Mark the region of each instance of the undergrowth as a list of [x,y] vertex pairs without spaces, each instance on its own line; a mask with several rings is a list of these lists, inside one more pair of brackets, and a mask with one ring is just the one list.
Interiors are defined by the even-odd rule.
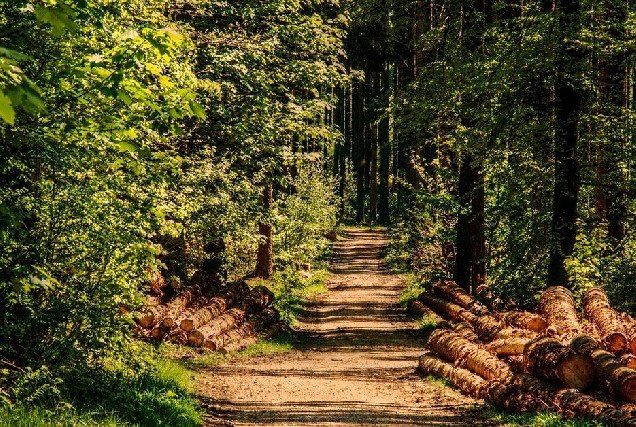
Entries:
[[297,323],[299,317],[302,312],[304,303],[327,291],[325,283],[329,275],[329,271],[321,269],[310,272],[298,271],[293,266],[288,266],[284,270],[276,272],[271,280],[260,280],[255,282],[254,285],[263,285],[269,288],[275,295],[273,306],[279,311],[281,320],[291,326]]
[[155,426],[159,425],[198,426],[203,424],[201,412],[190,394],[192,390],[192,372],[180,363],[161,357],[150,345],[134,343],[126,351],[126,357],[113,357],[82,365],[29,368],[9,376],[5,370],[2,383],[11,398],[6,398],[0,406],[0,426],[71,426],[84,425],[107,426]]
[[499,425],[512,427],[517,426],[550,427],[603,427],[612,425],[598,420],[570,419],[565,419],[557,414],[547,413],[531,413],[511,414],[500,411],[491,407],[488,407],[480,412],[481,416],[490,420],[496,421]]

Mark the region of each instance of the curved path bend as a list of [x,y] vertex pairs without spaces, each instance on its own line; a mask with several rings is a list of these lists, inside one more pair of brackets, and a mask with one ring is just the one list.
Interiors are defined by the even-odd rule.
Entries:
[[331,277],[328,283],[329,291],[307,306],[296,332],[297,342],[292,352],[248,358],[236,358],[220,366],[215,366],[201,372],[197,381],[202,401],[209,411],[207,426],[363,426],[370,425],[393,426],[458,426],[493,425],[476,416],[475,401],[435,382],[427,381],[416,374],[417,358],[422,353],[425,337],[416,322],[407,317],[397,301],[404,286],[404,278],[389,271],[382,259],[382,252],[387,242],[385,232],[378,230],[348,229],[346,240],[336,242]]

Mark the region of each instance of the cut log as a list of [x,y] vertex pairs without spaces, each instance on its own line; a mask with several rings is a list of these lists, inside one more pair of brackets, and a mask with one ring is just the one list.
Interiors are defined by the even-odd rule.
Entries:
[[500,332],[503,326],[501,322],[491,315],[486,315],[478,316],[469,310],[458,305],[433,296],[425,292],[421,294],[417,299],[421,301],[427,306],[436,312],[449,317],[451,320],[459,322],[466,322],[472,326],[480,339],[484,341],[490,341]]
[[621,317],[623,321],[626,331],[628,338],[628,346],[630,353],[636,355],[636,322],[631,316],[626,313],[621,313]]
[[435,312],[428,307],[422,302],[416,299],[409,302],[408,307],[408,311],[419,318],[425,317],[433,320],[438,324],[445,322],[445,320]]
[[488,385],[488,381],[476,374],[466,369],[454,366],[453,364],[441,359],[431,352],[427,352],[420,356],[418,364],[418,370],[425,375],[429,375],[448,379],[457,387],[465,393],[473,397],[480,398],[484,397],[484,393]]
[[235,341],[242,341],[252,337],[256,337],[257,334],[279,320],[279,312],[273,308],[267,308],[253,316],[248,320],[239,326],[217,336],[211,336],[204,341],[203,345],[206,349],[214,351],[228,346]]
[[178,320],[180,329],[187,333],[208,323],[225,311],[226,311],[233,301],[233,298],[229,298],[221,296],[210,298],[210,299],[207,305],[190,314],[186,314],[183,319]]
[[468,310],[458,305],[434,296],[426,292],[424,292],[418,296],[418,300],[437,313],[454,321],[464,321],[471,324],[476,320],[477,316]]
[[632,369],[636,369],[636,357],[632,354],[628,353],[621,356],[621,363],[625,366]]
[[240,324],[245,320],[246,314],[244,310],[237,308],[232,308],[214,319],[208,324],[198,329],[191,331],[188,335],[188,345],[195,347],[203,347],[205,340],[210,340],[226,332]]
[[619,314],[611,308],[606,294],[601,288],[595,287],[585,291],[582,300],[582,307],[586,316],[596,327],[599,332],[605,349],[613,353],[622,353],[628,351],[628,342],[626,329]]
[[499,357],[505,357],[523,355],[527,346],[534,340],[533,338],[517,337],[513,337],[509,338],[498,339],[488,344],[484,347],[487,351]]
[[636,371],[625,366],[611,353],[603,349],[601,343],[595,340],[591,337],[582,335],[576,337],[572,342],[571,347],[580,353],[584,354],[592,358],[597,372],[598,383],[608,390],[615,396],[627,402],[636,403]]
[[594,382],[596,373],[594,363],[590,357],[579,353],[571,348],[552,338],[547,338],[543,337],[533,341],[525,347],[524,358],[524,371],[538,377],[564,386],[568,388],[573,388],[579,390],[584,390],[590,387]]
[[525,311],[512,311],[501,314],[501,319],[507,326],[515,328],[526,329],[538,333],[543,333],[547,327],[547,321],[541,316],[537,314]]
[[539,311],[547,321],[548,325],[548,333],[559,336],[565,341],[570,342],[573,337],[582,333],[576,309],[573,295],[569,290],[561,286],[548,287],[542,294],[539,303]]
[[273,299],[273,293],[266,288],[262,286],[257,287],[253,289],[245,296],[246,289],[241,286],[235,286],[220,292],[217,296],[210,298],[205,306],[191,313],[187,313],[178,320],[179,327],[183,330],[188,333],[209,323],[215,318],[219,316],[231,306],[236,304],[248,314],[260,310],[270,304]]
[[162,324],[164,317],[169,317],[176,318],[184,310],[192,300],[194,295],[191,289],[186,289],[164,305],[159,305],[154,307],[146,314],[139,317],[138,323],[143,326],[149,328],[155,325]]
[[278,322],[279,318],[279,313],[275,309],[269,308],[255,315],[238,328],[228,332],[223,344],[219,351],[223,353],[228,353],[234,351],[240,351],[258,342],[258,338],[257,334],[262,331]]
[[486,379],[505,379],[511,376],[511,372],[509,366],[472,342],[451,330],[440,329],[432,332],[428,340],[426,347],[448,361],[456,363],[459,367],[464,367]]
[[431,283],[431,288],[434,294],[441,298],[454,303],[470,311],[479,316],[485,315],[489,313],[489,309],[484,305],[474,299],[471,295],[461,288],[454,282],[449,281],[440,281]]
[[487,342],[493,340],[497,335],[504,327],[503,323],[491,315],[482,315],[473,320],[472,325],[474,328],[476,333],[481,340]]
[[453,326],[453,331],[461,336],[466,339],[472,342],[478,342],[479,339],[475,332],[473,327],[467,323],[461,322]]
[[634,417],[627,409],[623,410],[572,389],[559,389],[530,375],[524,374],[516,374],[507,381],[494,380],[488,381],[465,369],[459,368],[443,360],[431,353],[425,353],[419,359],[418,370],[427,375],[432,375],[448,379],[465,393],[473,397],[482,398],[497,407],[514,412],[524,412],[528,411],[539,412],[549,411],[558,413],[568,418],[579,417],[607,420],[614,425],[626,426],[633,425]]

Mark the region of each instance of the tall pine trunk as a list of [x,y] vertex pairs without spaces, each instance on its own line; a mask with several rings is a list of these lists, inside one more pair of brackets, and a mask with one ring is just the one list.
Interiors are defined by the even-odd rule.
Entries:
[[273,274],[273,225],[269,219],[273,205],[273,188],[270,183],[263,188],[262,198],[263,206],[266,212],[266,221],[259,223],[259,234],[261,241],[258,246],[257,260],[255,269],[254,276],[266,279],[270,278]]
[[[627,119],[624,112],[628,106],[627,97],[628,77],[625,54],[612,46],[606,46],[599,56],[599,94],[600,114],[604,121],[601,125],[603,138],[597,150],[596,177],[597,181],[595,211],[599,218],[607,223],[607,232],[612,249],[620,248],[620,241],[626,236],[627,197],[626,184],[627,178],[620,165],[624,157],[627,129]],[[601,15],[602,23],[608,26],[607,34],[609,43],[624,40],[624,31],[621,27],[627,19],[627,3],[604,1]]]
[[582,95],[582,91],[579,73],[581,72],[583,59],[582,53],[568,42],[568,38],[575,41],[581,13],[578,0],[561,0],[557,5],[559,16],[559,29],[562,42],[558,53],[555,90],[554,177],[552,235],[553,242],[550,251],[547,282],[548,286],[568,286],[569,279],[565,264],[566,258],[572,255],[575,245],[577,228],[576,224],[578,199],[581,184],[579,159],[577,151],[578,143],[578,126]]

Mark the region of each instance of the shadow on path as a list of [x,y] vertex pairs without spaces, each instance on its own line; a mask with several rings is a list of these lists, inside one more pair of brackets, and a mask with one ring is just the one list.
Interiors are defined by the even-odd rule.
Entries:
[[404,285],[403,277],[391,273],[381,257],[387,242],[385,233],[380,230],[349,229],[346,240],[336,242],[331,277],[328,283],[329,292],[306,306],[296,332],[296,349],[289,353],[233,360],[224,365],[211,368],[199,382],[203,404],[209,408],[209,425],[330,426],[458,426],[491,425],[475,417],[475,402],[457,392],[422,379],[414,371],[426,337],[417,322],[407,317],[398,300]]

